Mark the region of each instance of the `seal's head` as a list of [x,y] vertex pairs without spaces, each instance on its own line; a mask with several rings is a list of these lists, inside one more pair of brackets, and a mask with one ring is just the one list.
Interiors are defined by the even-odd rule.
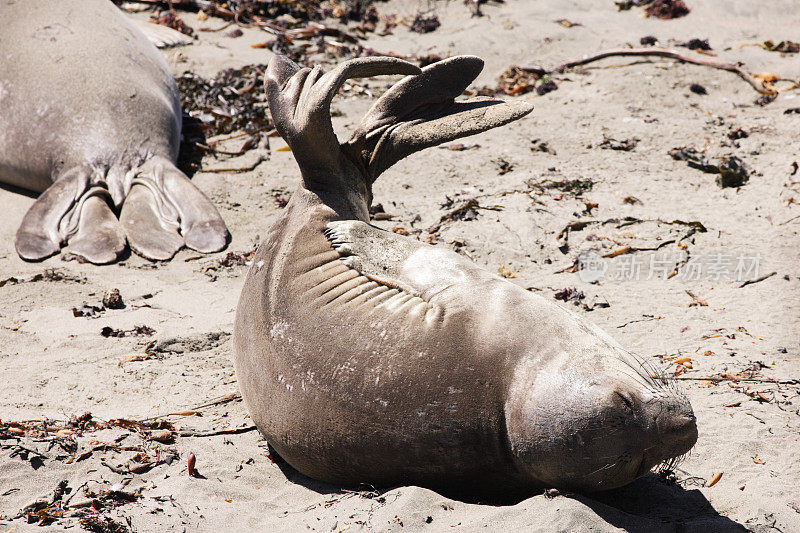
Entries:
[[625,485],[642,476],[659,464],[670,463],[688,452],[696,442],[698,433],[694,414],[688,399],[673,379],[668,379],[644,360],[616,346],[603,346],[602,349],[585,349],[555,358],[547,370],[530,373],[523,367],[518,368],[507,403],[506,416],[510,445],[518,467],[525,478],[540,485],[587,491],[605,490]]

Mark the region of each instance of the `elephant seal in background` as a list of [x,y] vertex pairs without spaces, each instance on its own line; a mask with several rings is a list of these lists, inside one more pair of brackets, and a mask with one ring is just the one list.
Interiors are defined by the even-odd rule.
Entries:
[[[481,99],[454,101],[483,68],[480,58],[461,56],[435,63],[422,70],[394,58],[353,59],[324,75],[319,68],[300,68],[281,56],[271,59],[266,78],[268,101],[278,131],[289,144],[301,170],[302,183],[254,256],[237,308],[234,343],[237,380],[251,416],[272,447],[293,467],[312,478],[341,485],[371,484],[377,486],[419,484],[436,488],[475,486],[502,491],[550,487],[594,491],[626,485],[659,464],[688,452],[698,436],[692,407],[675,382],[666,379],[582,317],[482,269],[456,253],[368,225],[372,183],[382,171],[414,151],[510,122],[532,111],[527,103]],[[390,73],[410,74],[378,99],[348,142],[340,145],[331,127],[329,101],[346,78]]]
[[184,245],[204,253],[224,249],[230,236],[215,207],[174,164],[178,154],[182,116],[176,84],[161,54],[112,3],[106,0],[39,0],[7,1],[0,2],[0,16],[3,26],[0,48],[0,182],[42,193],[24,217],[16,237],[16,250],[24,260],[41,260],[59,251],[63,243],[68,243],[68,250],[94,263],[111,263],[124,251],[127,240],[133,250],[150,259],[167,260]]

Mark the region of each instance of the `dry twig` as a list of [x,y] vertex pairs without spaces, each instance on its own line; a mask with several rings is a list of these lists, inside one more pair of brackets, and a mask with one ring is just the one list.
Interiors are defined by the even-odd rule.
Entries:
[[761,94],[770,95],[776,95],[778,91],[759,82],[755,76],[747,72],[739,64],[716,61],[711,59],[691,57],[673,50],[652,48],[644,49],[614,49],[602,52],[585,58],[564,63],[548,71],[543,71],[542,67],[521,67],[523,71],[550,74],[563,72],[567,69],[597,61],[605,58],[619,56],[658,57],[670,58],[683,62],[702,66],[706,66],[735,73]]
[[258,428],[254,425],[249,425],[244,427],[205,431],[183,430],[177,431],[177,434],[182,437],[204,437],[220,435],[240,434],[252,431]]
[[740,284],[739,287],[740,288],[763,281],[777,274],[777,273],[778,272],[774,271],[772,272],[767,274],[751,280],[747,280]]

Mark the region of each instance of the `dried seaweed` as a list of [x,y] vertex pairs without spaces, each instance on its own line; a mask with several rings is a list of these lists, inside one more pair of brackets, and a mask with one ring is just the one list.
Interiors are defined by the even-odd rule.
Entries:
[[532,139],[530,149],[533,152],[541,152],[548,153],[552,155],[557,155],[555,150],[550,147],[548,143],[540,139]]
[[[201,409],[241,400],[239,393],[231,393],[186,410],[140,420],[118,418],[105,421],[94,419],[91,413],[71,416],[68,420],[55,421],[51,420],[0,421],[0,450],[11,450],[10,456],[29,461],[36,468],[58,462],[68,465],[92,459],[95,465],[101,465],[128,479],[109,486],[103,481],[88,480],[76,486],[70,486],[71,481],[63,479],[58,482],[51,494],[37,499],[26,505],[14,516],[3,518],[45,526],[57,523],[63,527],[71,527],[74,523],[61,521],[66,518],[77,519],[80,525],[90,531],[130,532],[131,522],[125,516],[123,524],[110,519],[107,511],[115,511],[121,506],[140,501],[143,487],[132,490],[124,490],[131,476],[143,474],[160,465],[174,465],[179,456],[177,451],[164,445],[173,443],[179,437],[202,437],[243,433],[254,430],[254,425],[241,424],[229,427],[214,425],[207,430],[177,429],[164,417],[201,415]],[[113,438],[95,432],[114,429]],[[131,435],[137,435],[138,439],[125,439]],[[91,483],[99,484],[92,489]]]
[[620,11],[631,9],[633,7],[645,7],[645,16],[658,18],[664,20],[681,17],[688,14],[690,10],[682,0],[619,0],[614,2]]
[[557,84],[545,73],[544,69],[526,68],[515,66],[511,66],[499,76],[496,88],[484,87],[478,90],[478,95],[489,96],[493,96],[505,94],[511,96],[524,94],[536,91],[539,96],[555,90],[558,88]]
[[220,273],[225,271],[230,272],[234,271],[237,267],[249,265],[257,249],[257,244],[253,249],[243,252],[227,252],[223,257],[207,260],[202,265],[202,270],[205,275],[209,277],[211,281],[216,281]]
[[569,179],[565,180],[546,180],[539,182],[531,180],[526,181],[527,186],[538,190],[543,193],[545,189],[555,189],[567,195],[578,197],[585,192],[592,190],[594,183],[591,179]]
[[732,140],[738,140],[743,138],[747,138],[749,135],[747,131],[741,128],[739,128],[730,131],[727,135],[728,138]]
[[189,36],[194,36],[194,30],[189,26],[173,11],[168,11],[151,17],[150,22],[168,27]]
[[615,2],[615,4],[620,11],[629,10],[633,7],[640,7],[645,5],[651,2],[653,0],[620,0]]
[[494,161],[497,167],[499,175],[503,175],[510,172],[514,169],[514,164],[501,157]]
[[635,137],[627,139],[618,140],[604,135],[604,140],[598,145],[603,149],[609,149],[619,151],[633,151],[640,140]]
[[690,10],[682,0],[656,0],[645,7],[645,15],[648,17],[654,17],[659,19],[666,20],[682,17],[689,14]]
[[499,206],[483,206],[479,204],[477,199],[472,197],[457,200],[446,195],[446,201],[440,206],[448,210],[445,214],[441,216],[439,222],[428,228],[427,233],[434,234],[440,231],[443,225],[449,222],[458,221],[472,221],[478,219],[478,209],[499,210],[503,209]]
[[80,523],[81,527],[93,533],[127,533],[131,530],[125,525],[115,521],[109,517],[89,514],[80,518]]
[[263,90],[263,75],[266,65],[248,65],[238,69],[225,69],[210,80],[193,73],[185,73],[176,79],[180,91],[183,108],[189,115],[199,120],[208,135],[215,136],[242,130],[252,134],[273,128],[267,113],[267,105]]
[[551,78],[545,77],[536,87],[536,93],[540,96],[553,91],[557,90],[558,86]]
[[800,52],[800,43],[795,42],[787,40],[785,41],[781,41],[776,44],[770,40],[766,40],[761,46],[766,50],[774,52],[778,52],[783,53],[792,54]]
[[0,280],[0,287],[7,285],[14,285],[24,283],[31,283],[40,281],[57,282],[64,282],[85,283],[86,279],[73,274],[61,269],[54,269],[46,269],[42,272],[33,275],[16,277],[12,276]]
[[105,325],[101,330],[100,334],[104,337],[112,337],[119,338],[129,336],[151,336],[157,332],[154,329],[145,325],[140,325],[128,330],[115,329]]
[[558,291],[554,294],[554,298],[561,301],[566,302],[571,302],[575,305],[579,305],[580,303],[585,297],[584,293],[575,287],[568,287]]
[[429,54],[427,55],[417,56],[418,65],[422,68],[429,65],[440,61],[444,59],[441,55],[435,54]]
[[749,179],[749,172],[746,166],[742,160],[736,156],[726,156],[719,159],[709,159],[703,153],[692,148],[680,147],[672,149],[668,153],[673,159],[681,161],[686,161],[689,166],[706,173],[719,174],[716,180],[717,184],[721,187],[739,187],[745,184]]
[[441,24],[438,17],[435,13],[417,13],[409,28],[412,31],[418,33],[427,33],[435,31]]
[[98,318],[105,309],[102,305],[98,307],[98,306],[91,305],[85,302],[83,302],[81,306],[72,308],[72,313],[74,317]]
[[564,72],[569,69],[587,64],[610,57],[624,56],[641,57],[663,57],[677,60],[686,63],[709,67],[734,73],[749,84],[755,90],[765,96],[776,96],[779,91],[771,84],[779,79],[774,74],[767,77],[752,74],[746,71],[740,63],[729,63],[703,58],[684,55],[672,50],[657,48],[643,48],[641,49],[617,49],[609,50],[576,60],[567,62],[550,69],[545,69],[539,66],[531,66],[515,67],[522,71],[533,73],[539,76]]
[[685,47],[691,50],[695,50],[708,51],[712,50],[710,45],[708,39],[693,38],[686,42],[682,43],[678,43],[678,46]]

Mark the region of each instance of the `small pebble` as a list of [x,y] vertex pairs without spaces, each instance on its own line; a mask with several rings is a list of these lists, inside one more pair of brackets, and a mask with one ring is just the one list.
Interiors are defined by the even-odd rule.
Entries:
[[708,94],[708,93],[705,87],[699,84],[695,83],[693,83],[690,87],[690,91],[696,94],[700,95],[704,95]]
[[121,296],[119,289],[113,288],[104,292],[102,302],[104,307],[108,309],[121,309],[125,307],[124,303]]

